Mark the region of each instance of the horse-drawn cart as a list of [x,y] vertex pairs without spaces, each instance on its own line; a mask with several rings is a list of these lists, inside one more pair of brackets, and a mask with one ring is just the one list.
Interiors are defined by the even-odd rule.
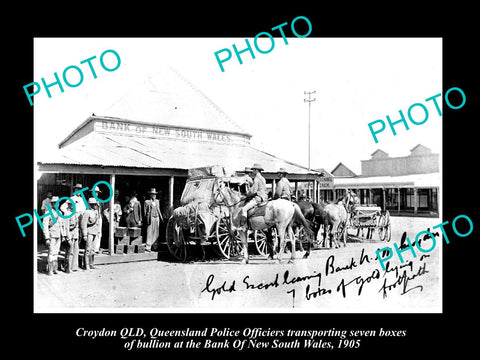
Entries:
[[366,239],[372,239],[373,232],[377,230],[379,241],[390,241],[391,237],[391,224],[389,211],[382,212],[381,208],[375,205],[369,205],[363,206],[355,205],[350,212],[349,220],[347,228],[356,231],[357,238],[366,228],[367,232]]
[[190,169],[189,176],[181,197],[181,206],[175,209],[166,226],[166,242],[170,253],[179,261],[187,261],[191,252],[192,246],[212,245],[216,253],[223,258],[238,257],[242,249],[241,241],[232,225],[229,209],[215,201],[215,195],[220,185],[238,188],[244,183],[244,177],[228,175],[224,168],[219,166]]

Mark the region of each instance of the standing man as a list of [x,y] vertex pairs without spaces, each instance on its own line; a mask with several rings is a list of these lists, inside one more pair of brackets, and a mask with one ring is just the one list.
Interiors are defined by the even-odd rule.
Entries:
[[[43,228],[43,232],[45,239],[46,244],[48,248],[48,254],[47,259],[48,263],[47,267],[48,271],[48,275],[57,274],[58,266],[58,255],[60,247],[61,238],[60,218],[57,213],[55,209],[55,204],[58,200],[58,196],[52,196],[49,203],[53,217],[49,216],[45,217],[42,222]],[[47,205],[46,208],[48,210]]]
[[[122,216],[122,207],[120,203],[119,197],[119,193],[120,194],[118,189],[115,189],[114,196],[114,203],[113,210],[114,214],[113,216],[114,226],[114,230],[118,227]],[[109,221],[110,217],[109,212],[109,207],[106,207],[106,208],[103,212],[104,217]]]
[[[75,212],[79,214],[81,216],[86,209],[86,206],[81,195],[80,194],[76,194],[71,196],[71,198],[75,204]],[[77,183],[73,188],[72,194],[84,187],[81,184]]]
[[282,168],[281,167],[277,173],[279,178],[279,179],[276,185],[275,193],[273,197],[273,199],[283,199],[291,201],[291,188],[290,183],[286,177],[288,173],[286,169]]
[[94,269],[94,262],[93,243],[98,235],[101,224],[99,220],[98,204],[95,198],[88,198],[88,203],[90,208],[86,210],[83,214],[80,226],[85,243],[84,264],[85,270]]
[[[103,221],[102,216],[103,214],[102,209],[103,205],[102,204],[97,202],[97,209],[99,222],[99,232],[95,238],[93,245],[93,252],[97,254],[100,252],[100,248],[102,235],[102,225]],[[92,189],[92,198],[93,196],[93,192],[95,192],[95,198],[99,198],[99,193],[101,193],[101,191],[97,185],[93,191]]]
[[[64,267],[66,273],[71,273],[71,271],[78,271],[79,241],[79,216],[76,211],[72,216],[67,219],[62,219],[65,224],[65,229],[66,237],[61,241],[66,241],[65,262]],[[67,201],[67,207],[62,211],[65,216],[71,215],[73,211],[73,207],[71,203]],[[62,233],[62,237],[64,236]]]
[[127,227],[141,227],[142,221],[142,216],[141,205],[136,196],[137,195],[136,191],[133,191],[130,198],[129,202],[126,207],[125,210],[127,215],[126,219],[127,225]]
[[252,209],[262,202],[267,201],[266,182],[265,178],[260,174],[264,169],[260,164],[256,163],[251,167],[253,178],[253,183],[246,195],[250,199],[242,209],[242,218],[240,222],[242,225],[246,223],[247,215],[248,210]]
[[157,193],[155,188],[151,188],[148,194],[150,198],[144,202],[144,214],[147,227],[146,236],[146,251],[151,251],[151,247],[154,242],[158,239],[159,235],[159,231],[160,221],[164,221],[161,212],[159,201],[156,197]]
[[41,210],[42,214],[45,214],[46,210],[47,212],[46,204],[50,203],[51,199],[53,195],[52,191],[48,191],[47,193],[47,197],[42,201]]

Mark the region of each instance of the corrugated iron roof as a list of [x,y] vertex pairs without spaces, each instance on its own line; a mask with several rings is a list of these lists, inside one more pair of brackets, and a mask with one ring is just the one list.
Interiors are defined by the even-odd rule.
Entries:
[[299,165],[281,159],[247,145],[215,143],[211,142],[173,140],[110,134],[92,132],[69,145],[62,148],[53,156],[39,159],[39,164],[95,165],[103,166],[122,167],[153,168],[180,169],[187,170],[191,168],[215,164],[224,166],[239,171],[258,162],[262,164],[266,172],[276,172],[281,166],[291,173],[303,174],[310,173],[317,173]]

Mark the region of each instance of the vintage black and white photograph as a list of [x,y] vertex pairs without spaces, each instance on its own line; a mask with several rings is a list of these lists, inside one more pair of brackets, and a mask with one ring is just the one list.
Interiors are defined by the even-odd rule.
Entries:
[[[265,27],[261,36],[248,38],[34,38],[34,78],[25,91],[25,107],[34,102],[34,160],[35,190],[33,206],[37,213],[29,226],[27,216],[16,221],[34,230],[34,313],[144,313],[442,313],[442,221],[442,202],[442,128],[445,91],[442,87],[442,38],[316,38],[308,36],[308,21],[298,17],[295,28],[284,27],[284,35]],[[462,105],[461,89],[452,87],[448,103],[453,108]],[[464,224],[467,218],[459,218],[458,229],[465,235]]]

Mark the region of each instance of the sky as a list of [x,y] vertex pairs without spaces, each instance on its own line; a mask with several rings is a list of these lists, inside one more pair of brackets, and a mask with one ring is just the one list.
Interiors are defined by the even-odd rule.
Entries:
[[[77,88],[65,87],[62,94],[57,86],[49,88],[53,97],[49,98],[43,88],[34,98],[34,122],[35,162],[56,150],[59,143],[92,113],[99,115],[136,84],[141,83],[162,64],[170,65],[199,89],[236,123],[252,136],[251,145],[283,159],[308,166],[308,144],[309,110],[304,91],[315,91],[310,110],[311,167],[332,170],[340,161],[359,175],[361,171],[361,160],[369,159],[374,150],[381,149],[393,156],[407,156],[412,148],[420,143],[441,154],[442,150],[442,117],[438,115],[432,102],[425,102],[426,99],[442,92],[442,38],[288,38],[288,45],[280,38],[275,38],[275,46],[271,52],[263,55],[253,48],[255,59],[247,52],[242,54],[243,64],[239,64],[235,56],[223,64],[225,71],[221,71],[213,53],[227,47],[233,52],[232,43],[239,49],[245,48],[245,38],[35,38],[34,43],[34,81],[40,82],[43,77],[48,84],[54,81],[54,71],[60,76],[68,65],[76,65],[83,70],[84,80]],[[388,126],[378,136],[379,143],[375,143],[367,124],[381,118],[386,123],[388,114],[393,122],[400,119],[399,109],[403,111],[410,127],[407,131],[402,123],[395,126],[395,137]],[[112,48],[120,55],[121,63],[117,70],[110,72],[104,71],[99,64],[100,53]],[[407,110],[415,102],[425,105],[429,113],[429,119],[422,125],[415,125],[408,121]],[[96,59],[92,60],[97,76],[93,78],[87,64],[79,63],[95,55]],[[417,105],[411,115],[418,121],[423,120],[424,112]],[[261,49],[269,49],[270,43],[266,37],[258,43]],[[108,66],[116,65],[112,57],[105,57]],[[70,75],[73,83],[75,79],[73,70]]]

